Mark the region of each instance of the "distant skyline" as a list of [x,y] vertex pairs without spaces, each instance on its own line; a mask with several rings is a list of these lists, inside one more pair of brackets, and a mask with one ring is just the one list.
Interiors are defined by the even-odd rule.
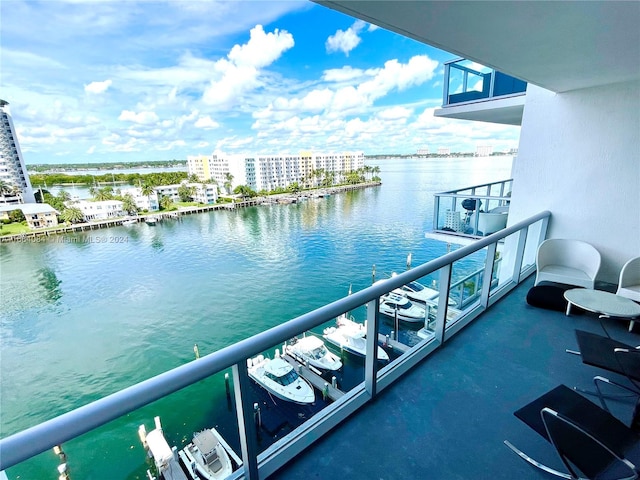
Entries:
[[518,147],[519,127],[433,118],[433,110],[442,104],[443,63],[455,56],[306,1],[173,2],[11,1],[0,4],[2,19],[2,99],[8,101],[26,164],[137,161],[181,159],[218,150],[228,153],[296,153],[302,150],[328,151],[363,150],[366,154],[411,153],[427,147],[431,153],[442,147],[459,152],[474,152],[477,145],[491,145],[496,152]]

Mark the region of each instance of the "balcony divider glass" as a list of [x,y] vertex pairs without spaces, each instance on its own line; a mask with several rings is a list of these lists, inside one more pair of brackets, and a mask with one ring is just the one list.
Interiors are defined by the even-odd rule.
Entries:
[[506,227],[513,179],[508,179],[495,182],[468,187],[434,194],[434,201],[433,232],[442,233],[477,238],[491,234]]
[[[411,269],[256,335],[32,427],[0,440],[0,470],[4,470],[119,418],[168,395],[231,368],[233,376],[233,389],[243,465],[228,478],[259,479],[271,474],[372,399],[438,348],[534,271],[535,265],[531,254],[545,237],[550,212],[544,211],[512,226],[438,258]],[[251,379],[248,374],[247,360],[310,330],[319,327],[346,313],[366,309],[366,353],[364,365],[364,379],[302,424],[261,452],[259,451],[253,405],[249,393]],[[378,361],[381,320],[380,297],[430,275],[435,275],[438,295],[425,303],[423,337],[412,344],[397,341],[400,328],[396,312],[396,323],[384,344],[399,355],[383,366]],[[457,263],[479,253],[484,255],[484,268],[452,283]],[[430,317],[428,307],[435,307]]]
[[445,63],[444,78],[443,107],[470,102],[482,101],[499,97],[523,94],[526,92],[527,83],[514,77],[478,64],[466,59],[460,58]]

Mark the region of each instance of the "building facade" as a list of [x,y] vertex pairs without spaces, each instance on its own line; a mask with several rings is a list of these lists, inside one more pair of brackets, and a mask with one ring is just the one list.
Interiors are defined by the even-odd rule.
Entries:
[[[364,152],[320,153],[308,151],[297,154],[285,154],[263,155],[241,154],[228,155],[220,152],[215,152],[205,161],[205,157],[192,157],[188,165],[188,175],[196,174],[203,181],[212,180],[230,193],[236,186],[245,185],[256,191],[271,191],[278,188],[286,188],[295,182],[304,187],[319,186],[329,174],[333,183],[340,183],[347,173],[364,168]],[[210,177],[206,178],[207,173]]]
[[8,106],[8,102],[0,99],[0,182],[2,182],[2,189],[0,192],[0,203],[16,204],[19,203],[35,203],[35,199],[32,187],[27,173],[26,168]]
[[158,195],[156,191],[155,191],[149,195],[143,195],[141,187],[133,187],[131,188],[121,189],[121,195],[129,195],[133,198],[137,208],[140,210],[155,211],[159,210],[159,206]]
[[36,229],[54,227],[58,225],[57,215],[60,213],[47,203],[26,203],[28,204],[9,205],[11,204],[0,205],[0,220],[9,219],[10,212],[14,210],[21,210],[29,227],[32,229]]
[[125,216],[126,214],[123,210],[123,203],[117,200],[91,201],[82,200],[78,202],[73,202],[70,206],[80,209],[82,212],[86,221],[105,220]]
[[157,201],[164,196],[170,197],[173,202],[180,202],[179,189],[183,185],[191,189],[192,189],[191,197],[192,201],[204,204],[212,204],[216,203],[218,196],[217,192],[218,188],[215,184],[207,183],[186,183],[166,185],[155,187]]

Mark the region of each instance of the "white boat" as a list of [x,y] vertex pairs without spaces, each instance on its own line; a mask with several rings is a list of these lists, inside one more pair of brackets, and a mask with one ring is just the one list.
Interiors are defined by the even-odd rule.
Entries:
[[194,434],[192,442],[187,445],[179,452],[179,456],[193,480],[221,480],[227,478],[233,471],[233,464],[231,459],[231,455],[235,456],[220,434],[213,427]]
[[139,221],[136,219],[131,218],[133,219],[126,219],[122,221],[122,225],[125,226],[135,225]]
[[426,313],[425,308],[413,303],[405,296],[393,291],[380,296],[379,312],[393,318],[397,315],[399,320],[410,323],[424,323],[426,319]]
[[[395,292],[403,294],[413,301],[425,304],[437,304],[439,295],[439,291],[425,286],[416,281],[413,281],[393,291]],[[454,307],[458,304],[450,296],[448,299],[448,305]],[[390,277],[397,277],[397,273],[393,272]],[[385,281],[385,279],[377,281],[376,283]]]
[[153,217],[147,217],[145,220],[145,222],[149,225],[155,226],[158,220],[157,217],[151,216]]
[[324,370],[337,371],[343,366],[338,356],[328,350],[321,339],[313,335],[309,335],[299,339],[292,339],[282,350],[293,355],[315,367]]
[[[156,416],[154,419],[155,425],[155,429],[147,433],[144,425],[140,425],[138,431],[139,437],[144,447],[153,459],[158,474],[166,480],[188,480],[178,461],[178,456],[176,448],[171,448],[165,438],[163,434],[160,418]],[[148,470],[147,472],[148,478],[154,478]]]
[[279,357],[270,360],[260,355],[253,359],[248,359],[248,374],[253,380],[266,390],[277,397],[285,400],[300,404],[312,404],[315,400],[315,394],[313,388],[306,380],[299,376],[292,366],[286,361]]
[[[329,327],[324,330],[323,336],[326,340],[342,350],[346,351],[360,357],[366,357],[366,330],[365,326],[347,318],[345,314],[336,318],[337,323],[337,327]],[[378,360],[383,361],[389,361],[389,357],[385,350],[378,346],[377,355]]]

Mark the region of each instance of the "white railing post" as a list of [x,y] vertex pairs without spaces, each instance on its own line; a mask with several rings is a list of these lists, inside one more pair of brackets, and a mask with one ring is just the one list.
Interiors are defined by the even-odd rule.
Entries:
[[[450,289],[452,266],[451,264],[447,264],[440,269],[438,307],[436,316],[435,333],[436,338],[442,345],[445,337],[446,319],[448,307],[448,301]],[[462,300],[462,294],[461,296],[461,302]]]
[[377,357],[378,335],[379,327],[378,329],[377,315],[379,307],[379,298],[367,302],[366,348],[365,367],[365,388],[371,399],[375,398],[377,391],[377,381],[378,361]]
[[514,260],[513,264],[512,281],[517,284],[520,282],[521,271],[522,269],[522,265],[528,232],[528,228],[524,228],[519,230],[517,234],[518,235],[515,250]]
[[257,457],[258,457],[257,434],[257,428],[253,414],[252,404],[248,394],[250,388],[247,367],[246,363],[238,363],[233,365],[232,371],[233,375],[234,391],[237,415],[244,472],[244,478],[248,480],[259,480]]
[[443,100],[443,106],[445,106],[449,104],[449,94],[450,72],[450,67],[448,63],[445,63],[444,68],[444,77]]
[[433,227],[432,225],[433,230],[438,230],[439,228],[438,222],[439,214],[440,202],[440,198],[437,194],[434,197],[434,210],[433,223]]
[[495,255],[497,250],[497,241],[487,246],[487,252],[485,262],[485,266],[481,294],[480,302],[481,306],[485,309],[489,306],[489,300],[491,284],[493,274],[494,266]]

